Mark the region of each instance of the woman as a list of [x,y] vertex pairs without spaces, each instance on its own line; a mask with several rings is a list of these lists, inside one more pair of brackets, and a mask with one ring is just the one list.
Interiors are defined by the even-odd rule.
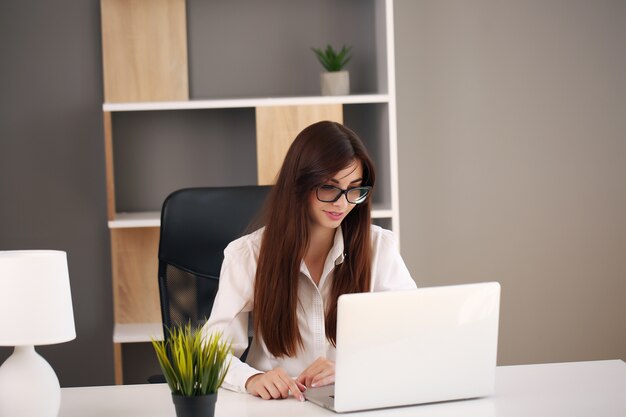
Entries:
[[416,287],[400,256],[392,233],[370,223],[371,204],[370,195],[375,183],[374,166],[362,143],[355,133],[338,123],[323,121],[305,128],[296,138],[288,151],[267,203],[265,227],[230,243],[226,249],[220,279],[220,284],[210,319],[203,329],[207,332],[221,330],[232,341],[235,355],[240,356],[248,345],[248,316],[253,312],[254,336],[246,364],[234,357],[224,383],[224,387],[268,399],[286,398],[290,393],[300,400],[304,400],[302,392],[308,387],[334,383],[334,368],[337,304],[338,295],[348,293],[408,289]]

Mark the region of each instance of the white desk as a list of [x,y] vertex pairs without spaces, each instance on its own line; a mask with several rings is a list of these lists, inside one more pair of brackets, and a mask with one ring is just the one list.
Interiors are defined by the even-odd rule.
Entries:
[[[626,416],[626,362],[616,360],[612,361],[581,362],[556,364],[498,367],[496,373],[496,394],[489,398],[344,414],[349,417],[364,416],[416,416],[443,417],[447,416],[496,417],[622,417]],[[62,388],[62,399],[59,417],[174,417],[175,413],[168,388],[165,384],[71,388]],[[294,399],[266,401],[247,395],[220,390],[216,409],[216,417],[245,416],[258,417],[338,415],[310,403],[301,403]]]

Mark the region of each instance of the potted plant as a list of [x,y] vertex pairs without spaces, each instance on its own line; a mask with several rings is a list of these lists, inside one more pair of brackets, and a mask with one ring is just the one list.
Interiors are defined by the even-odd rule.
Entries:
[[349,71],[342,70],[351,58],[351,48],[344,45],[340,51],[336,52],[331,45],[327,45],[326,49],[316,48],[311,48],[326,71],[321,74],[321,85],[322,95],[345,95],[349,94]]
[[230,365],[231,344],[225,341],[221,333],[213,333],[207,339],[199,329],[192,329],[191,324],[169,328],[169,337],[164,341],[152,340],[152,344],[155,350],[157,358],[171,392],[176,411],[177,417],[213,417],[218,389],[222,383]]

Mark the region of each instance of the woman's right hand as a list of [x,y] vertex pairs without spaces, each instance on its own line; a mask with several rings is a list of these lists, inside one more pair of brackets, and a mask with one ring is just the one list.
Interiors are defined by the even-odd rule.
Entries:
[[302,393],[307,388],[292,378],[281,368],[276,368],[267,372],[254,375],[247,380],[245,387],[248,393],[262,398],[266,400],[273,399],[287,398],[290,393],[300,401],[304,401],[304,397]]

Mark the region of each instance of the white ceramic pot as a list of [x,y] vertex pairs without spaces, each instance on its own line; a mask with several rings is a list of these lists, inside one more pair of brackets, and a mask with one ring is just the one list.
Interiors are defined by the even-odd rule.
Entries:
[[327,72],[321,73],[321,87],[322,95],[326,96],[339,95],[347,95],[350,93],[349,82],[349,71],[338,71],[336,72]]

